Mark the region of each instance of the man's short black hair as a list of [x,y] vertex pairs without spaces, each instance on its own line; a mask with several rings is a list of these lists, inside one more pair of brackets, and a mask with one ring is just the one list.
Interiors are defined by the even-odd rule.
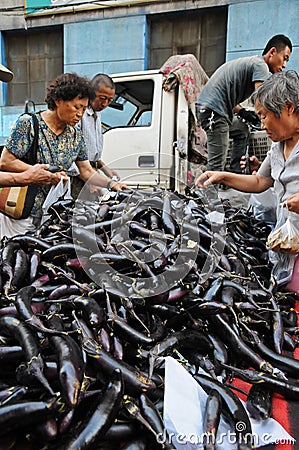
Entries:
[[115,85],[112,78],[108,75],[103,73],[98,73],[98,74],[94,76],[91,80],[91,84],[95,91],[99,89],[99,86],[103,85],[104,86],[111,89],[115,90]]
[[292,44],[289,38],[282,34],[278,34],[278,35],[273,36],[268,42],[265,47],[263,52],[262,55],[264,55],[273,47],[277,48],[276,49],[278,53],[279,52],[283,50],[287,47],[289,47],[291,52],[292,50]]

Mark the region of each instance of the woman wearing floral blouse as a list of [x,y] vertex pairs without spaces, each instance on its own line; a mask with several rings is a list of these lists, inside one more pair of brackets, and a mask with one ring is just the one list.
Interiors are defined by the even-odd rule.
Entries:
[[[48,85],[46,100],[49,109],[36,113],[39,124],[39,147],[36,163],[48,164],[58,166],[60,170],[53,178],[52,184],[57,184],[61,177],[67,179],[66,173],[75,161],[80,173],[79,176],[84,182],[103,187],[109,186],[112,190],[118,190],[127,189],[127,186],[120,182],[112,181],[106,176],[92,168],[88,159],[86,146],[81,131],[75,126],[81,119],[89,103],[94,97],[94,92],[87,78],[81,77],[74,73],[66,73],[59,76]],[[23,159],[30,148],[34,136],[33,121],[31,115],[23,114],[17,120],[11,131],[3,150],[0,161],[0,169],[13,172],[22,172],[30,167]],[[30,217],[22,220],[14,220],[1,214],[0,218],[1,232],[1,238],[5,236],[10,237],[16,234],[23,234],[27,231],[34,230],[39,224],[42,214],[42,206],[50,187],[46,186],[39,189]]]

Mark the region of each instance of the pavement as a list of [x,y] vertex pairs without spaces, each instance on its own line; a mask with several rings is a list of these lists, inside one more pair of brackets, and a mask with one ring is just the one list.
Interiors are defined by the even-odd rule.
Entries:
[[243,208],[247,209],[249,199],[251,194],[238,191],[234,189],[230,188],[226,189],[221,189],[221,187],[218,191],[218,194],[221,199],[227,199],[231,202],[232,207]]

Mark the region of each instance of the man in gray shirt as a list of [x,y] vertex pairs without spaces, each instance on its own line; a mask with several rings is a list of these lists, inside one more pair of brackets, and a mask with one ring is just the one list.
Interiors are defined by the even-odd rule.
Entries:
[[255,113],[242,107],[240,103],[249,98],[256,88],[266,80],[270,74],[278,72],[285,68],[290,56],[292,49],[292,45],[290,39],[283,35],[275,35],[268,42],[261,56],[250,56],[236,59],[225,63],[217,69],[204,87],[197,102],[197,118],[202,127],[207,133],[208,159],[207,170],[224,170],[229,143],[229,129],[235,112],[243,119],[254,124],[259,120]]

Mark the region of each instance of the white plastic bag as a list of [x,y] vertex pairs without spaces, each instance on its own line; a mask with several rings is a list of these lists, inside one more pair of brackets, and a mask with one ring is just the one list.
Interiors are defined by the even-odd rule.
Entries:
[[267,245],[272,251],[281,253],[286,254],[294,255],[299,254],[299,230],[298,223],[299,215],[295,213],[296,217],[292,216],[289,212],[286,222],[281,226],[269,234],[267,241]]
[[35,227],[32,222],[33,220],[32,216],[28,217],[27,219],[17,220],[4,215],[0,213],[0,239],[2,239],[5,235],[7,238],[11,238],[17,235],[25,234],[28,232],[34,232],[36,228]]
[[45,222],[49,216],[48,211],[51,205],[52,205],[57,201],[62,198],[67,199],[72,199],[71,192],[71,185],[70,178],[68,178],[65,182],[62,177],[58,184],[54,186],[54,185],[50,188],[49,192],[43,204],[42,209],[43,212],[41,224]]

